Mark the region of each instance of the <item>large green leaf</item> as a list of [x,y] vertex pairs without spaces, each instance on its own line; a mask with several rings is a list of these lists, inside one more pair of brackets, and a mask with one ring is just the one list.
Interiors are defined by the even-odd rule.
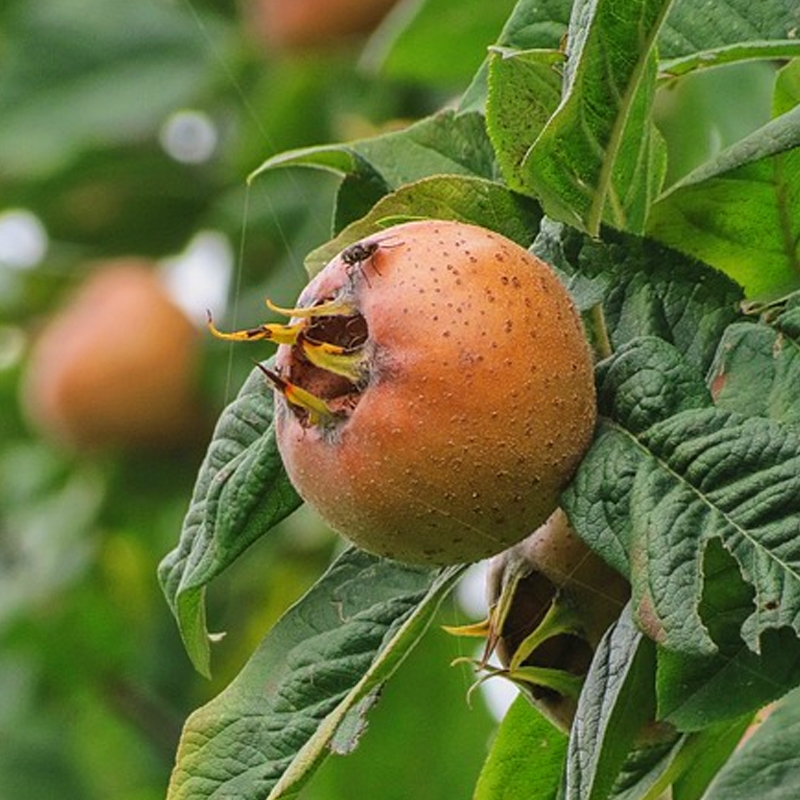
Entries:
[[536,140],[560,102],[561,94],[561,68],[564,54],[556,50],[515,50],[494,48],[489,59],[489,91],[486,110],[486,123],[504,178],[511,188],[523,192],[528,190],[522,166],[531,144]]
[[536,233],[541,215],[539,207],[527,197],[514,193],[501,183],[476,177],[443,175],[420,180],[406,185],[376,203],[367,215],[348,226],[336,237],[307,256],[306,266],[312,276],[346,246],[361,238],[380,232],[384,226],[411,219],[426,218],[456,220],[490,228],[525,246],[529,245]]
[[659,50],[662,58],[672,59],[743,42],[761,42],[771,40],[781,40],[791,44],[800,21],[800,14],[795,0],[760,0],[756,3],[746,0],[717,0],[699,5],[698,0],[676,0],[659,37]]
[[682,251],[694,255],[723,270],[741,284],[752,297],[774,297],[800,287],[800,151],[791,149],[800,146],[800,106],[796,106],[725,150],[712,162],[703,165],[676,184],[653,206],[647,230],[650,235]]
[[760,637],[765,631],[788,626],[800,634],[800,545],[795,534],[800,508],[800,437],[777,424],[761,418],[749,418],[711,408],[684,412],[655,425],[636,438],[636,444],[646,452],[636,472],[631,492],[632,558],[632,584],[639,619],[646,624],[651,634],[671,649],[701,653],[716,649],[697,613],[703,582],[701,567],[703,552],[710,541],[718,539],[737,561],[745,579],[755,588],[754,609],[740,629],[745,642],[753,652],[760,652]]
[[753,588],[744,583],[735,559],[717,542],[713,542],[705,551],[703,562],[704,587],[699,610],[701,617],[718,649],[716,653],[705,656],[693,656],[660,648],[658,655],[657,688],[659,717],[667,720],[682,730],[701,731],[718,722],[749,714],[788,691],[800,682],[800,642],[789,629],[767,631],[762,638],[760,652],[754,653],[741,640],[741,627],[753,608]]
[[301,166],[322,169],[342,175],[355,175],[374,180],[378,175],[389,191],[425,177],[441,174],[468,175],[492,178],[494,174],[494,158],[492,149],[486,134],[482,117],[474,112],[459,114],[449,111],[443,111],[401,130],[345,144],[322,145],[285,152],[269,158],[250,175],[249,180],[254,180],[265,171],[282,167]]
[[778,41],[750,41],[717,47],[691,53],[686,56],[660,61],[660,70],[665,76],[674,77],[697,69],[714,67],[741,62],[757,60],[779,60],[800,57],[800,42],[792,40],[780,40]]
[[159,579],[177,621],[188,653],[196,668],[205,675],[209,674],[209,642],[204,602],[205,587],[255,541],[298,506],[301,501],[286,476],[277,448],[272,424],[273,392],[259,369],[254,369],[237,397],[222,413],[200,470],[178,544],[163,560],[159,567]]
[[599,645],[582,690],[569,740],[565,777],[564,800],[606,800],[641,729],[652,719],[655,712],[654,673],[655,668],[654,647],[636,628],[631,617],[630,607],[626,607],[619,619],[608,631]]
[[611,348],[616,349],[640,336],[656,336],[674,345],[703,375],[714,357],[721,334],[738,316],[737,305],[742,296],[741,289],[723,274],[698,261],[649,240],[606,229],[600,241],[563,226],[545,220],[532,247],[533,251],[564,273],[566,283],[581,310],[585,311],[601,302]]
[[[678,410],[671,406],[669,392],[643,393],[651,409],[643,420],[636,404],[616,400],[615,389],[624,394],[630,391],[631,376],[623,373],[625,380],[601,393],[604,411],[617,418],[605,419],[566,499],[570,515],[582,536],[619,568],[629,567],[638,618],[652,636],[672,650],[708,656],[717,650],[698,611],[703,588],[702,558],[708,543],[718,539],[735,558],[745,580],[755,588],[755,609],[741,624],[741,635],[752,652],[759,653],[761,636],[766,630],[788,626],[800,633],[800,550],[794,533],[800,506],[800,436],[775,422],[711,408]],[[654,386],[644,371],[638,381],[642,387]],[[654,421],[660,413],[667,415],[662,421]]]
[[[757,4],[746,0],[718,0],[698,10],[697,0],[675,0],[657,39],[661,71],[680,73],[693,69],[755,58],[791,57],[799,48],[795,33],[800,22],[795,0],[761,0]],[[495,43],[498,47],[518,50],[559,48],[567,32],[573,0],[519,0]],[[484,62],[462,100],[462,109],[481,108],[486,96],[487,66]]]
[[794,312],[787,309],[774,320],[737,322],[727,328],[721,341],[709,378],[716,404],[720,407],[752,415],[762,416],[795,426],[800,425],[800,405],[797,401],[800,382],[800,333],[788,326]]
[[[448,598],[429,629],[381,692],[379,701],[369,713],[367,733],[359,739],[357,749],[346,756],[328,758],[301,793],[302,800],[331,800],[335,798],[367,798],[380,797],[384,800],[404,800],[412,792],[415,800],[439,800],[443,797],[470,798],[486,755],[487,745],[497,728],[497,721],[476,692],[470,701],[468,686],[473,677],[471,667],[464,663],[454,666],[452,661],[464,655],[464,640],[447,633],[437,626],[438,621],[453,621],[453,602]],[[425,780],[408,782],[411,770],[416,774],[425,775]]]
[[652,0],[633,4],[624,0],[579,0],[574,4],[568,33],[562,102],[528,152],[522,168],[530,191],[541,200],[546,213],[597,236],[602,220],[618,228],[641,233],[650,204],[660,189],[665,167],[662,144],[650,121],[657,66],[653,46],[670,4],[670,0]]
[[751,800],[755,797],[765,800],[795,800],[800,782],[800,765],[798,758],[797,742],[800,735],[800,690],[795,690],[785,697],[777,707],[719,772],[705,796],[705,800]]
[[701,731],[686,737],[686,743],[677,755],[676,764],[679,774],[674,779],[672,790],[672,800],[700,800],[712,779],[740,743],[741,739],[754,716],[748,715],[708,726]]
[[497,733],[477,783],[473,800],[503,800],[510,798],[527,796],[539,800],[556,800],[559,794],[567,750],[568,737],[543,716],[524,696],[519,695],[505,715]]
[[374,557],[353,548],[346,551],[308,593],[276,623],[240,674],[218,697],[192,714],[185,726],[168,794],[169,800],[231,797],[246,800],[295,796],[332,748],[343,753],[353,748],[364,727],[364,714],[375,701],[377,692],[425,630],[444,596],[461,573],[462,568],[435,570],[411,567]]
[[662,723],[653,726],[637,739],[636,746],[629,756],[614,786],[613,800],[659,800],[671,786],[672,800],[699,800],[708,783],[736,746],[753,715],[743,717],[709,726],[700,732],[691,734],[670,734],[670,728]]
[[489,45],[493,42],[514,5],[514,0],[501,0],[488,4],[481,0],[426,0],[415,4],[406,4],[388,17],[371,38],[362,57],[362,63],[393,79],[427,82],[439,86],[443,84],[458,84],[468,81],[479,66]]
[[332,172],[343,177],[337,194],[334,223],[336,233],[367,215],[375,204],[387,194],[409,184],[432,176],[447,175],[493,179],[496,171],[492,147],[485,130],[483,116],[474,112],[456,114],[451,111],[443,111],[401,130],[345,144],[321,145],[285,152],[270,158],[251,174],[250,181],[267,171],[285,167],[308,167]]
[[[593,445],[583,461],[575,481],[564,497],[573,523],[594,549],[623,574],[631,574],[631,554],[634,533],[630,505],[630,497],[642,456],[641,451],[620,432],[617,421],[622,420],[631,436],[636,437],[651,426],[680,412],[708,406],[710,398],[697,371],[691,367],[674,346],[656,337],[649,336],[633,339],[597,367],[598,405],[602,420]],[[593,532],[584,531],[582,525],[592,519]]]
[[[558,49],[567,30],[573,0],[519,0],[510,16],[503,27],[495,44],[497,48],[508,50],[554,50]],[[484,62],[461,100],[461,109],[483,109],[487,93],[488,62]]]

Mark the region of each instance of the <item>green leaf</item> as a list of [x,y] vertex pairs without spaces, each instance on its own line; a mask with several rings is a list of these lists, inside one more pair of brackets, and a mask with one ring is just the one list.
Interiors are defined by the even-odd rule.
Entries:
[[716,650],[699,616],[698,607],[702,588],[701,559],[707,542],[718,536],[739,562],[744,578],[756,587],[757,610],[745,621],[741,632],[751,650],[759,652],[758,637],[766,628],[797,624],[796,579],[791,531],[796,510],[797,470],[800,443],[795,436],[774,423],[756,418],[748,419],[712,408],[682,412],[638,435],[617,423],[602,422],[597,438],[564,499],[571,520],[585,540],[617,568],[630,571],[639,618],[651,635],[672,649],[709,655]]
[[721,720],[731,720],[750,713],[787,692],[800,682],[800,643],[790,630],[768,631],[762,636],[760,652],[755,653],[744,645],[741,638],[741,627],[753,608],[753,588],[744,583],[735,559],[716,540],[706,548],[703,561],[704,586],[699,613],[719,651],[709,656],[692,656],[660,648],[658,654],[657,687],[659,717],[667,720],[682,730],[701,731]]
[[204,604],[205,587],[255,541],[300,505],[301,501],[286,476],[277,448],[272,422],[273,392],[258,369],[254,369],[237,397],[222,413],[200,470],[178,544],[159,564],[159,579],[178,624],[188,654],[197,669],[204,675],[209,675],[209,643]]
[[357,176],[374,182],[378,177],[385,183],[387,192],[429,176],[444,174],[492,178],[494,174],[494,154],[487,136],[482,116],[473,112],[458,114],[451,111],[443,111],[401,130],[345,144],[323,145],[285,152],[269,158],[250,175],[248,180],[252,181],[266,171],[282,167],[301,166],[323,169],[337,174]]
[[443,84],[455,85],[468,81],[479,66],[489,45],[493,43],[514,5],[514,0],[502,0],[488,4],[481,0],[426,0],[415,4],[406,4],[390,14],[371,38],[361,59],[362,64],[391,79],[429,83],[439,86]]
[[501,47],[507,47],[520,50],[533,49],[557,49],[567,33],[574,0],[519,0],[503,28],[496,44]]
[[658,732],[656,737],[639,735],[615,782],[610,798],[614,800],[654,800],[662,794],[663,788],[671,783],[677,757],[686,743],[688,737],[671,733],[667,727],[654,725],[652,729]]
[[741,290],[731,279],[702,263],[650,240],[606,229],[601,240],[596,240],[563,225],[545,222],[531,249],[565,274],[565,281],[582,311],[601,301],[612,348],[618,348],[640,336],[657,336],[672,344],[704,374],[710,365],[723,330],[738,317],[737,305],[742,296]]
[[[800,435],[775,422],[712,408],[691,408],[704,401],[699,390],[672,392],[675,373],[691,388],[688,363],[676,373],[681,363],[648,343],[626,364],[630,350],[624,349],[598,371],[601,420],[596,439],[562,501],[581,536],[614,567],[630,574],[638,621],[651,636],[672,650],[709,656],[718,650],[698,612],[704,583],[702,560],[708,544],[717,539],[735,559],[745,580],[755,589],[754,605],[738,629],[749,649],[758,655],[761,636],[768,630],[787,626],[800,633],[800,550],[795,533],[800,504]],[[672,378],[661,385],[652,372],[660,367]]]
[[305,264],[312,276],[345,247],[361,238],[378,233],[386,226],[411,219],[427,218],[456,220],[486,227],[504,235],[524,246],[528,246],[536,232],[541,215],[539,207],[528,198],[514,193],[502,184],[475,177],[442,175],[425,179],[406,185],[379,201],[365,217],[345,228],[338,236],[308,255]]
[[738,743],[753,715],[745,716],[708,726],[698,733],[669,735],[669,727],[661,723],[652,726],[639,736],[634,750],[630,754],[614,787],[613,800],[657,800],[671,790],[671,800],[699,800],[707,785]]
[[710,405],[711,398],[699,373],[690,367],[677,349],[662,339],[652,336],[635,338],[623,346],[610,358],[598,365],[596,372],[598,403],[601,412],[615,419],[624,419],[627,426],[634,433],[643,432],[655,423],[681,411]]
[[347,550],[309,592],[279,619],[240,674],[219,696],[190,716],[183,733],[168,795],[169,800],[228,796],[246,800],[295,796],[333,747],[348,749],[361,731],[364,708],[425,631],[441,601],[464,569],[460,567],[434,571],[382,560],[353,548]]
[[784,698],[756,731],[722,768],[709,788],[704,800],[751,800],[755,797],[765,800],[794,800],[800,781],[800,764],[798,760],[797,742],[800,735],[800,690],[796,689]]
[[746,0],[717,0],[713,3],[703,5],[701,14],[696,0],[676,0],[659,37],[659,50],[662,58],[671,59],[745,42],[760,42],[782,40],[789,42],[796,38],[795,33],[799,22],[797,4],[792,0],[761,0],[757,3]]
[[750,42],[732,44],[695,52],[685,56],[660,61],[659,66],[660,72],[670,77],[675,77],[699,69],[703,69],[745,61],[760,60],[776,60],[800,57],[800,42],[790,40],[780,41]]
[[756,131],[723,151],[712,161],[703,165],[674,185],[654,204],[648,224],[648,233],[657,239],[716,266],[744,286],[749,297],[775,297],[798,288],[800,279],[800,149],[800,106],[795,106]]
[[494,739],[492,746],[477,783],[473,800],[505,800],[518,797],[529,797],[538,800],[555,800],[558,796],[566,757],[568,737],[543,716],[526,698],[520,694],[506,713]]
[[[402,798],[412,793],[414,800],[439,800],[444,797],[470,798],[487,752],[487,745],[497,728],[497,721],[476,695],[470,703],[467,688],[474,675],[467,664],[452,665],[453,660],[464,655],[464,641],[446,633],[437,626],[440,621],[453,620],[453,605],[447,600],[424,636],[380,693],[380,702],[369,713],[367,734],[360,739],[357,750],[344,758],[328,758],[301,794],[303,800],[314,798]],[[409,770],[426,777],[424,781],[415,781],[409,786]]]
[[[630,557],[633,535],[633,521],[630,514],[630,498],[642,456],[641,452],[627,437],[637,435],[656,423],[680,412],[710,404],[710,398],[700,376],[674,346],[659,338],[648,336],[631,340],[597,368],[596,375],[599,412],[602,420],[592,446],[585,457],[571,486],[562,498],[573,524],[582,536],[606,561],[623,574],[631,575]],[[610,420],[619,421],[630,430],[625,432]]]
[[494,48],[489,58],[489,91],[486,110],[486,124],[505,180],[512,189],[525,193],[528,189],[521,168],[531,144],[536,140],[559,103],[561,96],[561,74],[558,68],[563,62],[563,54],[555,50],[534,50],[522,51]]
[[541,200],[546,213],[597,236],[602,220],[618,228],[641,233],[649,206],[660,189],[665,167],[663,146],[650,121],[656,76],[655,40],[671,0],[648,0],[633,5],[625,0],[579,0],[574,4],[568,37],[562,102],[530,149],[523,165],[528,189]]
[[[659,71],[679,74],[692,69],[755,58],[789,57],[797,52],[798,45],[795,34],[799,21],[794,0],[761,0],[757,4],[746,0],[718,0],[704,7],[702,14],[698,14],[697,0],[675,0],[658,36],[657,44],[660,57]],[[573,0],[519,0],[495,44],[500,47],[520,50],[531,49],[558,49],[566,36]],[[488,64],[484,63],[462,99],[461,109],[481,109],[486,95]]]
[[672,800],[700,800],[712,779],[735,750],[752,719],[752,715],[749,714],[738,718],[708,726],[695,734],[688,736],[676,759],[676,766],[679,773],[675,779],[672,789]]
[[797,390],[800,385],[800,338],[781,331],[780,318],[773,324],[749,322],[734,323],[725,330],[708,379],[718,407],[751,415],[763,416],[789,425],[800,425],[800,405],[798,401]]
[[[510,16],[507,20],[495,44],[495,49],[506,50],[555,50],[559,48],[568,26],[572,4],[572,0],[519,0]],[[489,64],[487,59],[480,67],[462,98],[459,106],[462,111],[483,109],[486,101]]]
[[645,724],[653,719],[655,711],[654,676],[655,665],[653,644],[642,636],[633,623],[629,605],[602,640],[596,652],[580,697],[569,741],[566,767],[564,800],[606,800],[634,743],[635,738]]
[[800,505],[800,437],[777,424],[761,418],[748,418],[714,409],[681,412],[636,437],[636,445],[646,453],[637,469],[630,495],[632,585],[638,618],[658,640],[670,649],[699,654],[712,652],[716,649],[697,611],[702,589],[701,559],[708,542],[718,538],[737,561],[744,578],[755,588],[755,609],[742,626],[741,635],[751,651],[760,653],[760,636],[768,629],[788,626],[800,633],[800,547],[795,534]]

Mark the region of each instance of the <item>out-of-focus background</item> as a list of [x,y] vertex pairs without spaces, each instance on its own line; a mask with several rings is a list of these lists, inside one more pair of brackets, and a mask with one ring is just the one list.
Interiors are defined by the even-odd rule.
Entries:
[[[303,256],[330,237],[337,177],[318,171],[276,170],[247,185],[246,176],[271,154],[292,148],[369,136],[430,114],[464,91],[514,3],[487,4],[478,0],[241,0],[237,4],[215,0],[4,0],[0,7],[0,798],[19,800],[155,800],[164,796],[180,729],[187,715],[228,683],[281,612],[321,574],[340,542],[302,509],[218,579],[208,597],[210,625],[229,634],[216,648],[212,682],[193,672],[156,581],[156,564],[174,546],[214,420],[268,346],[223,344],[205,333],[206,308],[222,328],[262,322],[263,297],[289,305],[305,282]],[[330,760],[304,796],[405,798],[412,784],[416,799],[469,797],[493,728],[493,716],[478,693],[468,703],[469,674],[448,664],[458,655],[473,655],[464,643],[434,630],[389,686],[357,754]],[[706,137],[688,136],[676,150],[679,170],[740,133],[741,113]],[[718,93],[713,76],[663,104],[665,125],[680,119],[683,107],[709,109]],[[479,575],[443,611],[447,623],[481,614]],[[675,123],[671,140],[680,144],[683,128]],[[759,97],[759,74],[747,74]]]

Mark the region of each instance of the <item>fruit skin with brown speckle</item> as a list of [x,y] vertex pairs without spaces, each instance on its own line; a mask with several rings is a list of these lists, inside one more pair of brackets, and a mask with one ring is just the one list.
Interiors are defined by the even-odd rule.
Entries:
[[298,308],[334,303],[349,307],[346,325],[361,332],[356,339],[330,338],[360,355],[361,378],[353,384],[309,364],[299,342],[278,347],[276,375],[316,394],[334,411],[329,420],[313,421],[281,391],[277,391],[276,428],[279,448],[292,484],[335,530],[369,552],[411,563],[442,564],[470,562],[494,555],[524,538],[551,515],[591,440],[596,420],[592,357],[570,297],[551,269],[517,244],[490,230],[451,221],[423,220],[394,226],[365,241],[374,254],[354,266],[347,250],[332,260],[301,293]]

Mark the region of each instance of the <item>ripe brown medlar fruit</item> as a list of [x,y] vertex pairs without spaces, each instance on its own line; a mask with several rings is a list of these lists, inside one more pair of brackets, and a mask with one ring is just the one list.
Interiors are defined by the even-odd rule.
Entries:
[[291,319],[287,325],[268,324],[246,331],[218,335],[239,340],[268,339],[279,343],[274,370],[263,369],[277,389],[276,428],[279,449],[292,484],[334,529],[367,551],[411,563],[444,564],[470,562],[496,554],[525,537],[551,514],[591,440],[596,417],[592,358],[570,297],[549,266],[503,236],[483,228],[451,221],[425,220],[397,225],[347,248],[329,262],[301,294],[296,308],[283,310]]

